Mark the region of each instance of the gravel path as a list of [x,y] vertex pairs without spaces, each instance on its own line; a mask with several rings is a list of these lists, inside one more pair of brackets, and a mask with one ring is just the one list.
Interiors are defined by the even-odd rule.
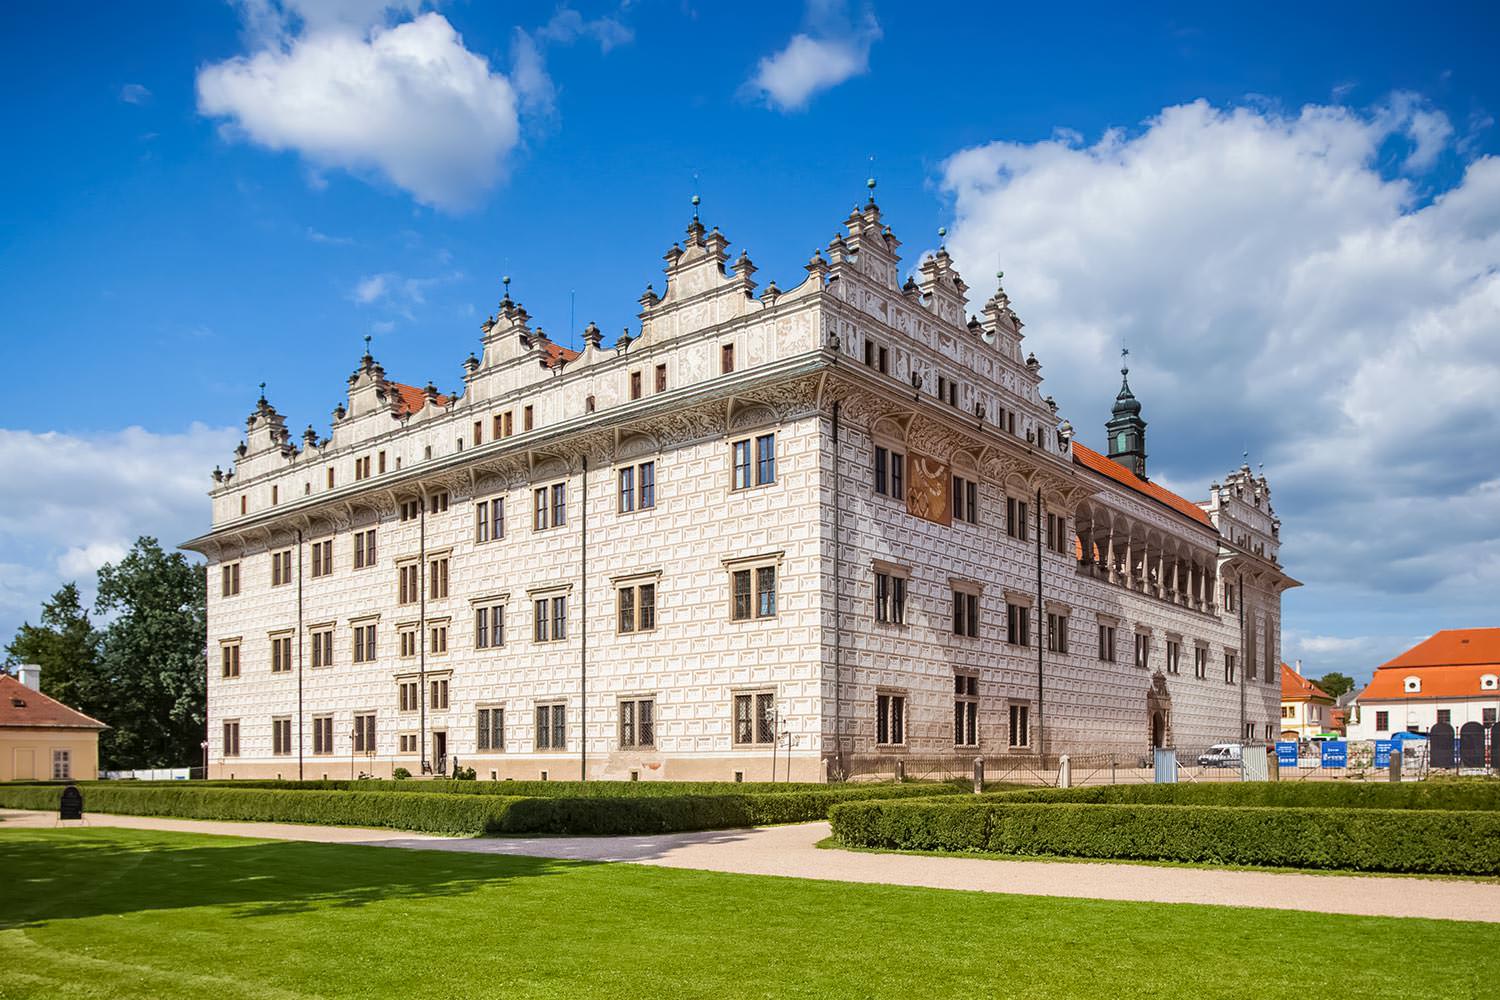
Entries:
[[[822,849],[815,845],[830,834],[827,822],[750,829],[628,837],[452,838],[380,830],[282,824],[218,822],[90,814],[89,825],[330,843],[645,864],[665,867],[864,883],[889,884],[1014,894],[1171,903],[1193,903],[1348,914],[1500,922],[1500,884],[1454,880],[1242,871],[1127,864],[1018,861],[883,854]],[[53,814],[0,810],[0,830],[59,826]]]

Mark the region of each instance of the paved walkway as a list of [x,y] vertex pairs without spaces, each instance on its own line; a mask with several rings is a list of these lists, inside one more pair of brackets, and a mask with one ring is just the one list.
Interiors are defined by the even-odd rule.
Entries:
[[[87,822],[92,825],[343,844],[645,864],[665,867],[864,883],[889,884],[1014,894],[1171,903],[1191,903],[1364,915],[1500,922],[1500,884],[1452,880],[1220,870],[1131,864],[1018,861],[868,853],[816,848],[830,832],[826,822],[762,828],[634,837],[453,838],[381,830],[280,824],[218,822],[90,814]],[[52,814],[0,810],[0,829],[49,828],[58,824]]]

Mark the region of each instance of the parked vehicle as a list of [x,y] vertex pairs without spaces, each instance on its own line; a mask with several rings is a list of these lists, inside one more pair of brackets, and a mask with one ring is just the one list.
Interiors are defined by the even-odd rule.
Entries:
[[1204,753],[1197,758],[1197,762],[1200,766],[1217,767],[1239,767],[1242,762],[1242,745],[1237,743],[1214,744]]

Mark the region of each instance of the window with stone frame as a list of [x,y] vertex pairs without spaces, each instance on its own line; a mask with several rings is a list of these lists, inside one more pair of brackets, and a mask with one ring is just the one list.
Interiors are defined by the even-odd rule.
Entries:
[[905,455],[899,450],[879,445],[874,447],[873,464],[873,484],[875,493],[898,500],[905,500]]
[[240,753],[240,720],[223,720],[222,725],[222,733],[221,752],[223,757],[237,757]]
[[1194,675],[1196,679],[1206,679],[1207,675],[1208,653],[1208,647],[1201,643],[1195,645],[1194,650]]
[[878,692],[876,698],[876,743],[880,746],[904,746],[906,742],[906,696],[904,692]]
[[271,673],[288,673],[292,671],[294,666],[292,655],[292,635],[278,635],[270,637],[271,667]]
[[539,643],[561,641],[567,639],[568,607],[568,599],[565,593],[553,596],[535,598],[533,602],[534,618],[533,640]]
[[952,508],[954,520],[974,524],[979,524],[978,505],[978,485],[976,481],[955,474],[952,478]]
[[659,393],[667,391],[668,385],[668,372],[666,363],[660,363],[655,366],[655,371],[654,392]]
[[654,460],[619,469],[617,473],[618,491],[617,511],[621,513],[627,513],[655,508],[655,465]]
[[272,755],[288,755],[292,753],[291,724],[290,717],[272,718]]
[[435,710],[447,710],[449,706],[449,694],[450,680],[446,676],[429,680],[429,697],[428,708]]
[[1116,639],[1117,633],[1115,625],[1102,622],[1098,624],[1098,659],[1107,662],[1113,662],[1116,658]]
[[376,531],[373,527],[353,534],[353,568],[357,570],[369,567],[373,567],[376,563]]
[[766,433],[731,442],[733,468],[732,487],[736,491],[775,484],[776,478],[775,433]]
[[620,635],[654,631],[656,623],[656,584],[654,579],[650,581],[630,582],[617,587],[617,630]]
[[951,591],[952,599],[952,618],[953,634],[961,637],[977,638],[980,630],[980,595],[975,591],[955,588]]
[[290,549],[271,553],[271,583],[273,587],[286,585],[292,582],[294,578],[292,568],[292,553]]
[[413,658],[419,654],[417,628],[415,624],[398,626],[398,632],[399,654],[401,658]]
[[410,604],[417,603],[421,596],[420,574],[421,570],[420,565],[413,561],[398,566],[398,604]]
[[535,711],[536,719],[535,747],[540,750],[565,750],[567,745],[566,734],[566,705],[561,703],[538,704]]
[[376,734],[376,713],[356,713],[353,718],[354,754],[374,755],[377,751]]
[[431,600],[446,599],[449,595],[449,559],[447,555],[429,559],[429,583],[426,597]]
[[505,532],[505,497],[495,497],[487,500],[480,501],[475,504],[475,543],[481,543],[503,539]]
[[1012,497],[1008,497],[1006,501],[1006,529],[1007,535],[1020,541],[1027,541],[1029,537],[1029,505],[1027,501]]
[[773,558],[760,563],[740,561],[730,564],[730,617],[732,621],[744,621],[773,618],[777,616],[777,559]]
[[448,626],[446,621],[429,625],[429,644],[428,651],[435,655],[446,654],[448,646]]
[[420,682],[416,679],[404,679],[398,682],[398,710],[402,712],[415,712],[421,708],[420,699]]
[[1168,674],[1176,675],[1180,673],[1181,648],[1181,640],[1168,638],[1166,642],[1166,670]]
[[1049,652],[1065,655],[1069,653],[1069,638],[1068,631],[1069,619],[1066,612],[1058,611],[1049,611],[1046,615],[1046,636],[1047,648]]
[[729,374],[735,371],[735,349],[733,343],[726,343],[721,345],[720,354],[720,366],[721,374]]
[[1137,667],[1143,669],[1149,669],[1150,663],[1150,638],[1149,634],[1137,632],[1134,637],[1135,647],[1135,653],[1134,662]]
[[737,692],[733,697],[734,745],[739,746],[771,745],[776,742],[777,719],[776,698],[773,691]]
[[221,565],[221,597],[237,596],[240,592],[240,562]]
[[313,743],[312,753],[316,756],[332,755],[334,751],[333,738],[333,729],[334,719],[332,715],[320,715],[312,717]]
[[321,578],[331,575],[333,571],[333,539],[312,542],[310,549],[310,575],[314,578]]
[[972,747],[978,746],[979,676],[974,673],[959,672],[954,674],[954,712],[953,741],[955,746]]
[[1007,643],[1011,645],[1026,647],[1030,646],[1030,615],[1031,609],[1029,605],[1009,600],[1006,607],[1007,613]]
[[1224,677],[1225,683],[1232,684],[1236,683],[1237,666],[1235,653],[1227,651],[1224,654]]
[[504,708],[500,706],[491,706],[477,708],[477,721],[476,750],[497,752],[505,750],[504,729]]
[[1046,523],[1046,538],[1045,543],[1047,548],[1060,554],[1067,555],[1069,550],[1066,524],[1067,524],[1066,516],[1059,514],[1048,513]]
[[376,657],[376,624],[357,624],[352,627],[352,661],[356,663],[373,662]]
[[238,678],[240,674],[240,660],[241,644],[240,640],[221,643],[221,676],[225,678]]
[[311,668],[325,668],[333,665],[333,642],[334,628],[332,624],[310,627],[308,636],[311,649]]
[[905,574],[887,570],[878,570],[875,574],[875,613],[876,621],[883,624],[903,625],[906,621],[906,609],[908,578]]
[[1029,702],[1011,702],[1008,707],[1008,747],[1018,749],[1031,747],[1030,732]]
[[501,648],[505,643],[505,604],[501,602],[483,604],[475,608],[475,649]]
[[655,746],[654,715],[654,698],[639,698],[625,699],[619,702],[619,748],[624,749],[650,748]]

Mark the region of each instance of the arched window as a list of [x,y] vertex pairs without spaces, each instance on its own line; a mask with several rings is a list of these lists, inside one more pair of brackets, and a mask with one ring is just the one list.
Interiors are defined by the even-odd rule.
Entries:
[[1122,431],[1117,434],[1116,443],[1116,452],[1123,452],[1127,450],[1127,437],[1126,433]]

